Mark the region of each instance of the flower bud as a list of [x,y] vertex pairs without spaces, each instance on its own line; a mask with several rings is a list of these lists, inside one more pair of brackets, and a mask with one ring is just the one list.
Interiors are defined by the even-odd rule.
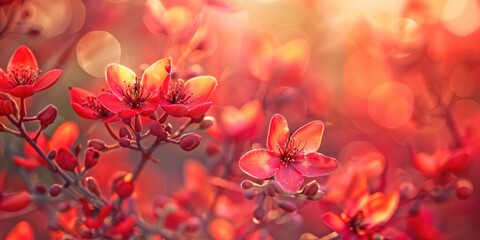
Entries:
[[134,128],[135,132],[140,133],[142,131],[143,127],[142,123],[141,118],[138,114],[134,119]]
[[247,190],[253,187],[254,187],[255,184],[251,181],[249,180],[246,180],[242,181],[240,185],[242,189]]
[[3,116],[13,114],[15,111],[14,103],[13,102],[7,95],[1,94],[0,95],[0,116]]
[[62,186],[58,184],[54,184],[50,186],[49,191],[50,196],[54,197],[58,196],[61,192],[62,190]]
[[134,189],[133,176],[130,172],[123,177],[115,181],[114,186],[115,193],[120,197],[128,197],[132,194]]
[[88,148],[85,150],[84,159],[84,167],[87,169],[89,169],[96,165],[100,156],[100,153],[96,150],[93,148]]
[[40,194],[44,194],[48,191],[47,190],[45,185],[40,183],[36,183],[35,186],[35,191]]
[[290,212],[288,213],[296,211],[298,209],[296,205],[293,203],[289,201],[281,201],[277,203],[278,207],[285,211],[286,212]]
[[119,129],[119,137],[122,138],[131,138],[132,136],[130,132],[127,128],[123,127]]
[[304,188],[302,190],[302,194],[306,196],[307,197],[314,197],[312,196],[316,195],[320,188],[319,184],[315,181],[313,181],[304,186]]
[[206,151],[209,156],[213,156],[221,152],[219,145],[215,143],[209,143],[206,148]]
[[244,197],[247,199],[251,200],[255,198],[260,192],[259,189],[253,188],[249,189],[244,191]]
[[266,186],[265,189],[265,193],[268,197],[272,198],[276,196],[277,192],[276,186],[274,185],[274,181],[270,181]]
[[124,148],[126,148],[130,147],[131,143],[131,141],[129,139],[125,138],[120,138],[119,141],[119,145]]
[[199,145],[202,138],[199,134],[195,133],[188,133],[184,135],[180,138],[179,146],[186,151],[190,151],[194,149]]
[[57,154],[58,153],[54,150],[50,150],[47,154],[47,157],[51,160],[55,159]]
[[54,122],[57,116],[57,111],[58,113],[57,107],[51,104],[49,104],[38,113],[38,118],[40,121],[41,126],[42,128],[46,128],[49,125]]
[[255,220],[259,222],[263,221],[264,218],[266,214],[266,212],[261,206],[257,208],[254,211],[253,215]]
[[89,190],[98,196],[102,196],[101,195],[100,189],[98,183],[94,177],[89,176],[89,177],[86,178],[86,185]]
[[212,116],[205,116],[202,121],[201,121],[199,125],[199,129],[207,129],[209,128],[214,124],[215,120]]
[[108,149],[107,145],[103,140],[97,139],[90,139],[89,141],[88,139],[87,146],[89,148],[93,148],[99,151],[103,151]]
[[55,161],[59,166],[59,167],[63,169],[63,170],[72,171],[78,166],[78,163],[76,158],[69,150],[65,148],[61,148],[58,152],[57,157],[56,155]]
[[168,138],[168,134],[165,130],[165,128],[161,123],[154,121],[156,122],[152,122],[149,127],[150,131],[150,133],[154,136],[159,137],[161,141],[163,141]]
[[460,179],[462,180],[458,180],[455,185],[455,191],[458,198],[462,200],[468,199],[472,194],[473,192],[473,187],[472,183],[464,179]]

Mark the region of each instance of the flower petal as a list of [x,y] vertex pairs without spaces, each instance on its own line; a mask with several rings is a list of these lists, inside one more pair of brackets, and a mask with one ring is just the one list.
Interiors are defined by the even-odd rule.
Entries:
[[281,164],[280,160],[278,156],[272,152],[266,149],[255,149],[246,153],[241,157],[239,161],[239,165],[242,171],[251,176],[255,178],[262,179],[266,179],[272,177],[279,168]]
[[338,165],[337,161],[333,158],[324,155],[316,152],[306,154],[304,160],[300,162],[293,162],[291,163],[295,168],[298,171],[304,176],[309,177],[314,177],[323,176],[329,174],[337,169]]
[[33,95],[34,94],[34,90],[33,86],[29,85],[21,85],[14,87],[10,92],[10,94],[16,97],[23,98],[29,97]]
[[43,90],[53,85],[59,78],[62,73],[62,70],[56,69],[49,71],[41,77],[36,80],[33,85],[33,88],[35,92]]
[[3,92],[8,93],[13,89],[14,85],[7,79],[6,74],[4,70],[0,68],[0,91]]
[[267,146],[269,150],[277,152],[279,146],[283,146],[287,141],[289,136],[289,128],[287,122],[283,116],[278,114],[275,114],[272,118],[270,122],[267,138]]
[[170,115],[174,117],[183,117],[187,114],[189,110],[188,109],[185,105],[177,104],[165,104],[167,105],[160,104],[161,107]]
[[189,109],[189,111],[186,116],[191,118],[195,118],[203,116],[208,110],[212,104],[212,102],[206,102],[195,106],[194,107]]
[[342,218],[337,214],[333,212],[328,212],[324,214],[323,213],[322,219],[326,225],[334,231],[341,234],[342,233],[346,232],[348,230],[346,225]]
[[118,114],[119,117],[124,118],[129,118],[133,117],[138,114],[140,114],[143,110],[140,108],[123,108]]
[[154,63],[145,70],[142,77],[142,84],[148,92],[152,92],[157,91],[162,87],[164,82],[170,75],[171,68],[172,64],[172,58],[164,58]]
[[5,238],[5,240],[20,240],[18,239],[27,240],[35,240],[35,238],[33,230],[29,223],[26,221],[22,221],[18,223],[10,230],[10,231]]
[[10,69],[20,68],[20,64],[24,67],[30,67],[31,69],[36,71],[38,69],[38,65],[35,57],[30,49],[26,46],[22,45],[22,46],[18,47],[15,51],[11,57],[7,66],[7,72],[9,68]]
[[192,98],[196,99],[196,101],[204,101],[208,99],[216,87],[217,85],[217,81],[214,77],[210,76],[200,76],[192,78],[185,82],[185,86],[184,87],[186,91],[190,91],[193,95]]
[[94,111],[90,108],[89,107],[85,107],[82,105],[87,99],[88,98],[96,98],[96,96],[92,93],[84,89],[74,87],[70,88],[70,102],[74,111],[80,116],[84,118],[91,119],[97,119],[101,117]]
[[134,72],[130,69],[122,65],[118,64],[109,64],[106,69],[106,80],[109,87],[116,96],[121,99],[124,97],[122,91],[125,91],[129,86],[133,86],[135,84],[136,76]]
[[301,186],[304,181],[302,174],[300,173],[290,164],[286,166],[282,164],[280,164],[280,168],[278,170],[275,175],[275,178],[282,188],[286,191],[290,193],[294,193],[298,191],[299,187]]
[[323,122],[316,120],[318,121],[313,121],[303,126],[298,129],[292,134],[291,139],[296,139],[294,140],[300,143],[301,140],[301,144],[305,153],[315,152],[319,149],[322,139],[324,126]]
[[399,201],[399,192],[394,191],[385,196],[382,192],[378,192],[370,196],[370,200],[367,204],[367,210],[370,214],[368,215],[368,219],[365,219],[369,224],[374,225],[386,223],[393,215],[396,211],[398,207]]
[[77,125],[73,122],[71,121],[67,121],[60,125],[54,133],[51,139],[51,142],[55,150],[56,149],[65,148],[69,149],[77,139],[79,135],[79,129]]
[[72,103],[71,105],[76,114],[80,116],[81,117],[88,119],[99,119],[100,117],[100,116],[96,114],[96,112],[89,108],[84,107],[81,105],[76,103]]
[[118,113],[119,112],[125,108],[125,103],[121,101],[118,97],[110,93],[104,93],[98,96],[99,103],[100,102],[102,105],[104,107],[110,111],[114,113]]

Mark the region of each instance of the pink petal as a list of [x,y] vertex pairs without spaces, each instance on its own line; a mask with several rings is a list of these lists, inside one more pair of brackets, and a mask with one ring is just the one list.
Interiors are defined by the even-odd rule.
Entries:
[[128,68],[122,65],[118,64],[111,64],[107,66],[106,73],[106,80],[109,87],[116,96],[122,100],[123,96],[122,90],[123,91],[127,90],[128,86],[133,86],[136,80],[136,76],[134,72]]
[[314,177],[323,176],[329,174],[338,168],[338,164],[335,159],[316,152],[306,154],[302,162],[292,162],[292,164],[296,170],[303,174],[303,176],[310,177]]
[[117,113],[124,109],[126,107],[124,103],[116,96],[110,93],[104,93],[98,96],[99,103],[100,102],[102,105],[104,107],[110,111],[114,113]]
[[141,104],[140,107],[143,111],[155,111],[159,104],[160,97],[158,95],[157,97],[148,99],[148,100]]
[[342,218],[337,214],[333,212],[328,212],[324,214],[323,213],[322,219],[326,225],[334,231],[341,234],[342,233],[347,232],[348,230],[346,225]]
[[21,85],[14,87],[10,92],[10,94],[16,97],[23,98],[29,97],[33,95],[34,94],[34,90],[33,86],[29,85]]
[[174,117],[183,117],[187,114],[189,110],[188,109],[185,105],[177,104],[173,104],[161,105],[163,104],[159,105],[170,115]]
[[275,114],[271,119],[267,137],[267,146],[269,150],[273,151],[278,152],[278,147],[280,147],[284,145],[287,141],[289,136],[289,128],[287,122],[283,116],[278,114]]
[[171,58],[166,58],[157,61],[147,68],[144,72],[142,78],[142,86],[144,86],[147,91],[151,92],[158,91],[162,87],[164,82],[170,75],[172,60]]
[[67,121],[60,125],[54,133],[51,139],[51,143],[55,149],[65,148],[69,149],[77,139],[79,135],[79,129],[75,122],[69,121]]
[[9,81],[8,80],[5,75],[7,75],[6,74],[3,69],[0,68],[0,91],[3,92],[8,93],[13,89],[14,85]]
[[76,113],[80,116],[87,119],[96,119],[100,118],[100,116],[96,114],[96,112],[89,108],[83,107],[82,105],[75,103],[71,103],[72,107],[75,112]]
[[7,70],[10,69],[20,68],[20,64],[24,67],[29,67],[33,70],[35,71],[38,69],[38,65],[36,59],[31,50],[27,47],[22,45],[23,46],[18,47],[15,51],[11,57],[7,66]]
[[298,191],[299,187],[301,186],[304,181],[302,174],[300,173],[290,164],[286,166],[282,164],[280,164],[280,168],[278,170],[275,175],[275,178],[282,188],[286,191],[290,193],[294,193]]
[[96,98],[96,96],[92,93],[84,89],[73,87],[71,88],[70,89],[70,102],[74,111],[80,116],[84,118],[91,119],[97,119],[101,117],[94,111],[90,108],[81,106],[85,100],[90,97],[92,98]]
[[48,72],[34,82],[33,87],[35,92],[43,90],[53,85],[59,78],[62,73],[62,70],[56,69],[55,69]]
[[240,168],[247,174],[253,177],[260,179],[266,179],[272,177],[279,168],[281,164],[280,160],[278,156],[272,152],[266,149],[256,149],[250,151],[246,153],[240,158],[239,163]]
[[197,100],[198,101],[204,101],[208,99],[216,87],[217,85],[217,81],[214,77],[210,76],[200,76],[192,78],[185,82],[185,84],[184,88],[189,91],[193,94],[192,98]]
[[130,118],[135,116],[136,115],[141,113],[142,111],[142,109],[138,108],[126,108],[122,110],[118,113],[118,115],[119,117],[124,118]]
[[313,121],[308,123],[297,130],[292,134],[291,139],[295,139],[295,141],[301,144],[305,153],[315,152],[319,149],[322,139],[324,126],[323,122],[319,121]]
[[188,113],[186,116],[191,118],[195,118],[203,116],[208,110],[212,104],[212,102],[206,102],[195,106],[192,108],[190,108]]

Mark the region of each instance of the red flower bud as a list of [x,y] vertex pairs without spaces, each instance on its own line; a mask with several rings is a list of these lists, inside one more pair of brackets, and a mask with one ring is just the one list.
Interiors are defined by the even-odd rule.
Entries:
[[84,165],[86,169],[89,169],[96,165],[100,156],[100,153],[96,150],[93,148],[88,148],[85,150],[84,161]]
[[32,199],[31,195],[25,191],[21,191],[23,192],[19,192],[7,194],[3,194],[1,199],[0,200],[0,211],[10,212],[14,212],[19,211],[23,209],[31,203]]
[[184,135],[183,135],[180,140],[179,145],[182,149],[186,151],[190,151],[194,149],[199,145],[202,138],[199,134],[193,133],[188,133]]
[[0,95],[0,116],[9,115],[14,113],[15,111],[14,103],[7,95],[1,94]]
[[46,187],[45,185],[40,183],[36,183],[35,185],[35,189],[37,193],[41,194],[45,194],[47,191]]
[[54,197],[58,196],[61,192],[62,190],[62,186],[58,184],[54,184],[50,186],[49,191],[50,196]]
[[473,187],[472,183],[464,179],[463,179],[456,181],[455,188],[456,194],[459,199],[463,200],[467,199],[472,195],[473,191]]
[[162,141],[168,138],[168,134],[165,130],[165,126],[164,126],[158,122],[152,122],[149,127],[150,131],[150,133],[154,136],[159,137]]
[[116,194],[120,197],[128,197],[132,194],[134,189],[133,176],[130,172],[123,177],[116,180],[114,184],[114,189]]
[[91,139],[87,141],[87,147],[89,148],[93,148],[99,151],[103,151],[107,149],[107,145],[106,144],[103,140],[97,139]]
[[261,207],[259,207],[255,209],[253,214],[254,216],[254,220],[259,221],[257,222],[261,222],[264,218],[266,214],[266,211]]
[[38,113],[38,118],[43,129],[44,128],[45,128],[52,123],[53,123],[57,116],[57,109],[55,105],[49,104]]
[[253,187],[254,187],[255,184],[251,181],[249,180],[246,180],[242,181],[240,185],[242,189],[247,190]]
[[127,128],[123,127],[119,129],[119,137],[122,138],[131,138],[132,136],[130,132]]
[[269,182],[266,186],[265,191],[265,192],[268,197],[272,198],[276,196],[277,192],[277,188],[274,183],[274,181]]
[[55,159],[57,154],[58,153],[54,150],[50,150],[47,154],[47,157],[51,160]]
[[207,129],[209,128],[214,124],[215,120],[212,116],[205,116],[201,122],[200,121],[199,128],[202,129]]
[[124,148],[126,148],[130,147],[131,143],[131,141],[129,139],[125,138],[120,138],[119,141],[119,145]]
[[308,197],[312,197],[316,195],[320,188],[319,184],[315,181],[313,181],[304,186],[304,188],[302,190],[302,194]]
[[94,177],[89,176],[89,177],[86,178],[86,185],[89,190],[98,196],[102,196],[101,195],[100,189],[98,183]]
[[73,171],[78,165],[77,159],[76,158],[69,150],[65,148],[61,148],[58,152],[57,157],[56,155],[55,161],[59,166],[61,168],[68,171]]

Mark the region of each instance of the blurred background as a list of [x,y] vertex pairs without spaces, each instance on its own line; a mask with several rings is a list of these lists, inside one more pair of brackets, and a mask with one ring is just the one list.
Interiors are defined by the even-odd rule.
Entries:
[[[217,160],[205,151],[227,140],[232,142],[241,137],[244,152],[254,144],[264,145],[269,118],[276,112],[285,116],[292,130],[318,118],[327,124],[320,152],[338,159],[341,169],[335,174],[340,174],[363,156],[374,153],[381,162],[379,173],[370,179],[371,189],[382,179],[384,191],[397,190],[407,196],[404,210],[399,210],[393,225],[416,239],[476,239],[479,233],[480,212],[478,186],[480,182],[480,104],[480,0],[370,0],[366,1],[288,0],[161,0],[22,0],[2,0],[0,4],[0,68],[5,69],[11,55],[18,46],[25,45],[32,49],[43,72],[57,68],[64,70],[60,80],[48,90],[36,94],[28,100],[29,112],[35,113],[51,102],[59,108],[59,116],[54,125],[45,131],[48,137],[61,122],[74,121],[80,126],[81,135],[77,143],[84,145],[89,138],[97,138],[111,142],[101,122],[82,119],[71,109],[68,88],[72,86],[84,88],[96,94],[106,87],[104,69],[110,63],[121,63],[139,74],[157,59],[172,56],[175,74],[184,79],[197,75],[211,75],[217,78],[219,84],[213,96],[214,103],[207,115],[216,116],[218,128],[203,133],[202,146],[191,152],[178,151],[178,146],[166,146],[157,151],[158,164],[150,164],[139,179],[138,204],[149,204],[152,197],[159,194],[172,195],[185,183],[183,171],[185,159],[195,158],[209,168]],[[435,173],[422,170],[414,160],[419,152],[431,156],[441,150],[439,165],[450,153],[462,150],[467,155],[466,163],[454,171],[442,170],[458,179],[468,180],[473,186],[473,194],[469,199],[448,198],[444,201],[426,201],[421,208],[428,217],[422,220],[429,226],[414,227],[408,213],[415,201],[406,195],[415,195],[421,188],[436,191]],[[321,215],[328,209],[337,209],[334,203],[309,202],[299,211],[304,220],[294,228],[270,227],[269,234],[276,239],[296,239],[306,232],[320,237],[331,232],[322,222]],[[103,155],[98,167],[91,171],[107,193],[111,176],[118,170],[131,169],[135,162],[135,154],[121,150]],[[23,155],[23,141],[0,133],[0,169],[7,169],[9,188],[23,187],[19,177],[14,174],[20,168],[9,161],[12,155]],[[41,213],[34,211],[29,214],[11,217],[0,213],[0,239],[19,221],[27,219],[40,238],[48,236],[41,222]],[[237,182],[247,177],[235,166],[232,181]],[[241,108],[251,101],[258,101],[260,108]],[[332,181],[326,177],[318,180],[327,186]],[[245,135],[247,130],[254,133]]]

